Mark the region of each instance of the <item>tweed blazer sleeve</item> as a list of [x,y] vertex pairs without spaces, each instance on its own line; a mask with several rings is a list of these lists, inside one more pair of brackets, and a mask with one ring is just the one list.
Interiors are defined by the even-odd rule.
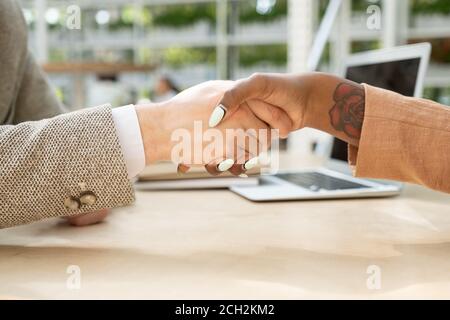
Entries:
[[29,52],[27,46],[27,29],[19,3],[15,0],[0,0],[0,228],[15,226],[50,217],[68,216],[130,204],[133,200],[134,196],[114,124],[110,107],[104,106],[56,116],[66,111],[56,98],[44,74]]
[[15,125],[0,125],[0,229],[51,217],[75,215],[105,208],[110,208],[127,205],[133,202],[134,195],[131,183],[127,176],[127,172],[113,120],[110,106],[102,106],[70,113],[39,121],[25,122]]

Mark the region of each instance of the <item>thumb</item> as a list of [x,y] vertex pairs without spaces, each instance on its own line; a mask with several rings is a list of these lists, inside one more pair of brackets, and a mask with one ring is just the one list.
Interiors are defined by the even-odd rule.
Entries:
[[262,74],[255,74],[248,78],[236,81],[235,85],[230,89],[225,92],[221,100],[212,113],[209,120],[209,127],[215,127],[221,123],[223,119],[233,114],[239,107],[242,104],[248,100],[253,99],[263,99],[267,93],[267,89],[270,83],[268,75]]

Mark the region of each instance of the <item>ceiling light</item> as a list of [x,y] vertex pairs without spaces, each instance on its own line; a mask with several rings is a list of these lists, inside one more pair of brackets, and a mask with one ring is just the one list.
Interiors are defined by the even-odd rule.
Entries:
[[101,11],[98,11],[95,17],[97,24],[102,25],[108,24],[110,20],[110,14],[108,11],[104,10],[99,10]]
[[59,22],[60,14],[59,10],[56,8],[50,8],[46,10],[45,18],[48,24],[54,25],[58,23]]

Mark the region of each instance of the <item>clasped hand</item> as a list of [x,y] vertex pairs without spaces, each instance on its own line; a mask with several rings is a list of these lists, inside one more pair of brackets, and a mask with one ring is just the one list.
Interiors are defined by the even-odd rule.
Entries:
[[[226,171],[238,176],[245,176],[246,171],[258,165],[258,155],[270,148],[272,138],[286,138],[290,132],[306,127],[312,127],[329,133],[353,145],[358,145],[361,126],[359,122],[349,131],[340,127],[339,101],[338,88],[355,97],[364,94],[361,86],[330,75],[318,73],[307,74],[255,74],[248,78],[236,81],[214,81],[206,82],[188,89],[166,102],[135,106],[141,131],[147,165],[162,161],[172,161],[179,165],[179,171],[183,173],[193,166],[204,166],[211,175],[218,175]],[[98,213],[94,216],[84,215],[80,218],[89,224],[105,218],[105,213]],[[76,217],[70,220],[77,225],[85,223],[77,223]],[[339,111],[330,113],[331,109]],[[333,104],[338,106],[333,109]]]

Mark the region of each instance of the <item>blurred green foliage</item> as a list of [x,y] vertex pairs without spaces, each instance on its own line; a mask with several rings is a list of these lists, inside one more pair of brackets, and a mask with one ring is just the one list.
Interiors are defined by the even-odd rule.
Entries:
[[[352,0],[352,10],[355,11],[362,12],[360,11],[366,12],[367,8],[371,5],[375,5],[374,4],[379,6],[382,7],[382,1],[380,0],[377,2],[372,2],[368,0]],[[394,0],[392,1],[397,1],[395,0]]]
[[159,26],[174,27],[181,27],[194,24],[199,21],[207,21],[211,23],[215,23],[216,11],[216,7],[214,3],[201,3],[197,4],[190,4],[166,6],[155,7],[152,9],[153,21],[154,24]]
[[352,42],[351,47],[351,52],[354,53],[362,52],[366,51],[375,50],[381,48],[381,44],[379,40],[376,40],[372,41],[356,41]]
[[409,0],[412,1],[412,13],[417,15],[418,14],[450,14],[450,1],[448,0]]
[[245,67],[249,67],[263,63],[268,63],[272,65],[279,66],[283,66],[287,64],[287,45],[265,45],[261,46],[239,46],[239,65]]
[[[214,27],[216,16],[216,4],[212,2],[187,4],[146,6],[138,10],[132,5],[121,6],[112,17],[110,23],[105,27],[112,31],[123,29],[131,29],[136,21],[142,26],[149,28],[160,26],[165,27],[182,28],[196,23],[200,21],[207,21]],[[175,67],[191,64],[202,63],[215,64],[216,58],[215,48],[181,48],[176,47],[163,50],[160,54],[152,54],[151,58],[148,53],[144,54],[142,60],[162,60],[169,65]],[[287,64],[287,45],[265,45],[263,46],[240,46],[239,51],[239,64],[245,68],[267,62],[277,66]],[[238,5],[239,23],[269,22],[287,16],[288,0],[277,0],[273,8],[263,15],[257,12],[257,0],[233,0]],[[412,14],[432,14],[437,13],[450,14],[450,0],[410,0]],[[433,60],[439,62],[450,63],[450,40],[439,39],[433,41]],[[352,52],[357,52],[379,48],[379,41],[371,41],[367,42],[352,42]],[[368,0],[352,0],[352,7],[354,11],[365,12],[368,6],[375,3]],[[61,52],[55,51],[51,53],[51,61],[61,61],[66,58]],[[96,12],[94,10],[89,14],[82,16],[83,24],[89,20],[93,22]],[[319,0],[319,10],[323,14],[330,0]],[[64,14],[62,11],[60,23],[49,26],[50,30],[61,28],[64,21]],[[325,50],[323,61],[329,61],[329,52]],[[123,58],[131,60],[128,53]],[[376,4],[383,5],[381,0]],[[97,26],[94,21],[93,25]]]
[[[264,45],[260,46],[239,46],[239,65],[243,67],[249,67],[265,63],[277,66],[284,66],[287,62],[287,45]],[[167,65],[174,68],[180,68],[188,65],[197,64],[204,64],[215,65],[216,61],[216,53],[215,48],[187,48],[174,47],[163,50],[162,55],[162,62]]]
[[[419,14],[450,14],[450,0],[410,0],[411,10],[412,14],[416,15]],[[366,11],[367,7],[372,4],[369,0],[352,0],[352,9],[355,11]],[[382,1],[379,1],[378,5],[382,6]],[[327,0],[323,1],[321,2],[328,2]]]
[[183,66],[193,64],[209,64],[214,65],[216,61],[216,53],[215,48],[183,48],[173,47],[164,50],[163,55],[163,62],[168,65],[175,68],[179,68]]
[[[110,29],[114,30],[122,28],[131,28],[133,24],[133,20],[137,18],[146,26],[158,26],[179,28],[195,24],[200,21],[206,21],[214,25],[216,21],[216,4],[212,2],[210,3],[199,3],[175,5],[158,6],[144,7],[142,11],[137,12],[132,6],[127,6],[123,7],[121,16],[115,21],[110,23]],[[256,7],[257,0],[238,1],[239,11],[239,20],[241,23],[264,22],[269,22],[287,15],[287,0],[277,0],[273,8],[265,14],[261,14],[257,12]]]
[[[131,5],[122,7],[120,18],[115,21],[110,23],[111,30],[122,28],[132,27],[133,20],[137,19],[143,25],[148,26],[153,25],[171,27],[177,28],[194,24],[200,21],[206,21],[214,25],[216,17],[216,5],[213,3],[200,3],[145,7],[141,10],[137,11]],[[239,12],[239,20],[242,24],[257,22],[268,22],[287,15],[288,0],[277,0],[272,10],[265,14],[261,14],[257,12],[256,7],[257,0],[238,0]],[[430,14],[435,13],[450,14],[450,0],[411,0],[411,10],[413,14]],[[352,7],[354,11],[366,11],[367,7],[374,3],[367,0],[352,0]],[[323,14],[330,0],[320,0],[319,8],[322,14]],[[377,4],[382,6],[382,0]]]
[[424,89],[423,98],[431,100],[436,101],[445,105],[446,105],[450,106],[450,87],[444,88],[446,87],[440,88],[442,87],[427,87]]
[[109,30],[113,31],[123,29],[129,29],[133,28],[134,21],[139,25],[144,26],[151,26],[153,22],[153,16],[149,8],[142,8],[142,10],[138,10],[132,5],[121,7],[119,16],[111,21],[108,25]]

